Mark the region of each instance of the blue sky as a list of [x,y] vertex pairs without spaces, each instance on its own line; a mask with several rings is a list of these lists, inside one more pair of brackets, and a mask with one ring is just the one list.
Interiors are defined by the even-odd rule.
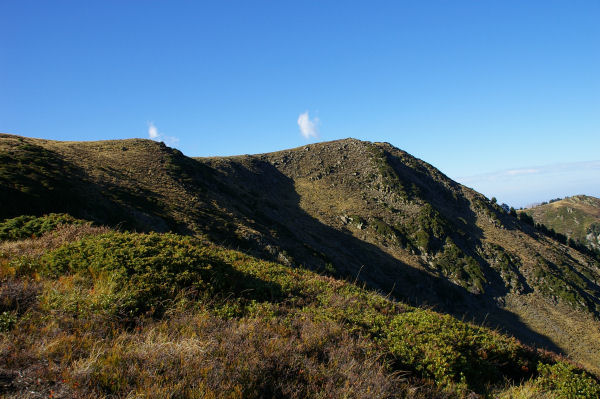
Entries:
[[[554,197],[582,193],[600,196],[600,169],[577,167],[600,159],[600,1],[586,1],[300,1],[56,1],[3,0],[0,5],[0,131],[27,136],[61,140],[95,140],[151,136],[164,141],[191,156],[227,155],[265,152],[346,137],[389,142],[440,168],[444,173],[488,195],[517,206]],[[514,173],[518,171],[539,170],[534,173]]]

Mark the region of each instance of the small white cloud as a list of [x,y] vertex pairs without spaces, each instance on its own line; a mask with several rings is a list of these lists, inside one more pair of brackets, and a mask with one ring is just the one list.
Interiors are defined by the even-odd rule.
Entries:
[[160,136],[159,135],[158,130],[155,125],[151,122],[148,125],[148,132],[149,138],[153,140],[157,140]]
[[177,144],[180,140],[176,137],[164,135],[164,134],[159,132],[157,128],[154,124],[153,122],[149,122],[148,125],[148,135],[151,140],[164,142],[170,146]]
[[316,116],[311,120],[309,116],[309,112],[307,111],[299,115],[297,122],[300,129],[301,134],[305,139],[316,138],[319,136],[318,127],[319,120]]

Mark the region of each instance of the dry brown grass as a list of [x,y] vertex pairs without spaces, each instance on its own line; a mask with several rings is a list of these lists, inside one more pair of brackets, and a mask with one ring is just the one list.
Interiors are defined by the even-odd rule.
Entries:
[[73,379],[99,396],[108,395],[112,392],[129,392],[128,397],[167,398],[388,398],[419,397],[442,398],[448,396],[439,390],[425,385],[418,389],[409,390],[404,378],[399,373],[390,373],[385,363],[370,351],[370,343],[362,339],[349,337],[341,326],[331,322],[316,322],[309,320],[293,319],[287,324],[254,319],[224,320],[201,314],[193,317],[185,316],[155,325],[141,332],[121,334],[114,341],[97,347],[91,356],[74,363],[71,370]]
[[373,350],[372,343],[365,339],[351,336],[337,323],[296,317],[287,320],[243,319],[221,319],[201,310],[193,313],[187,311],[175,314],[163,321],[149,321],[128,332],[111,329],[109,324],[93,321],[59,319],[46,321],[41,331],[28,331],[24,322],[22,331],[16,331],[12,340],[0,338],[0,378],[4,375],[10,383],[4,397],[9,398],[180,398],[443,398],[456,397],[428,383],[412,380],[410,384],[401,373],[390,372],[388,365]]
[[10,312],[14,311],[18,314],[22,314],[36,303],[37,298],[41,291],[41,284],[35,280],[25,279],[19,279],[9,278],[2,282],[0,286],[0,313],[5,312]]

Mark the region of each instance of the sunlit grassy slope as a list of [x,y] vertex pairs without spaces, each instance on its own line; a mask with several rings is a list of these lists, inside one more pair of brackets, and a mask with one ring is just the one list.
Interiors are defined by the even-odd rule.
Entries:
[[600,199],[594,197],[582,195],[578,195],[527,209],[525,212],[532,216],[536,223],[541,223],[568,237],[580,242],[593,248],[600,249]]
[[596,398],[600,393],[600,384],[593,376],[551,353],[539,352],[497,332],[435,312],[401,303],[359,284],[260,259],[195,238],[168,233],[135,233],[111,231],[61,214],[38,218],[20,217],[0,224],[3,240],[0,244],[0,392],[5,398],[46,397],[112,398],[117,397],[180,398],[260,398],[264,397],[317,398],[473,398],[473,392],[486,397],[517,397]]

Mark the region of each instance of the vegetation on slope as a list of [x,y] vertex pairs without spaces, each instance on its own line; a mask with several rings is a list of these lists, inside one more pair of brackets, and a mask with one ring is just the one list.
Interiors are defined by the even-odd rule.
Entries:
[[[485,396],[518,395],[526,391],[566,398],[594,398],[600,396],[600,385],[594,377],[551,354],[536,352],[510,337],[439,313],[402,304],[359,286],[299,268],[268,262],[194,238],[172,234],[93,231],[83,222],[72,227],[84,231],[76,241],[57,243],[51,237],[65,227],[60,225],[32,241],[56,243],[42,253],[4,251],[18,242],[2,242],[0,264],[0,353],[1,393],[11,399],[35,392],[51,397],[248,398],[270,397],[427,398],[467,397],[472,391]],[[56,216],[28,220],[42,226]]]
[[7,219],[0,223],[0,240],[15,240],[32,237],[38,237],[50,231],[55,230],[57,226],[69,224],[84,224],[83,220],[78,220],[67,214],[50,214],[43,217],[37,217],[29,215],[25,215],[10,219]]
[[[41,215],[49,212],[66,213],[98,222],[113,225],[119,224],[128,228],[144,231],[155,230],[163,231],[178,226],[165,209],[165,204],[158,201],[156,193],[144,189],[132,178],[127,179],[126,163],[132,161],[115,152],[127,153],[127,147],[114,142],[110,145],[100,146],[97,150],[107,150],[122,158],[119,162],[108,162],[112,166],[99,165],[93,170],[87,170],[98,156],[86,156],[85,152],[76,156],[60,152],[65,148],[59,143],[0,134],[0,219],[27,214]],[[104,175],[108,178],[99,178],[99,174]],[[144,151],[143,146],[136,151]]]
[[70,190],[71,186],[79,177],[76,169],[57,154],[41,146],[22,139],[10,139],[3,139],[0,154],[0,204],[0,218],[5,218],[25,213],[39,213],[60,207],[75,208],[82,204],[75,203],[79,200]]
[[[449,179],[432,166],[388,144],[346,139],[267,154],[193,159],[160,143],[140,139],[91,142],[57,142],[0,134],[0,153],[4,162],[0,166],[0,211],[5,216],[62,212],[100,224],[137,231],[172,232],[190,236],[199,235],[211,241],[289,266],[298,265],[342,279],[355,280],[417,306],[433,306],[438,311],[490,324],[531,344],[564,352],[599,373],[600,343],[592,333],[554,326],[555,321],[567,327],[580,317],[596,327],[600,301],[600,264],[580,249],[567,247],[558,237],[549,235],[525,222],[526,215],[507,211],[481,195]],[[25,231],[22,240],[3,245],[8,257],[23,252],[35,257],[52,247],[98,231],[94,226],[63,226],[40,241],[36,238],[42,231]],[[162,303],[174,300],[165,286],[159,302],[146,304],[143,299],[124,296],[122,308],[102,310],[108,314],[130,312],[133,320],[138,310],[159,316],[168,310]],[[92,273],[119,273],[123,278],[112,284],[122,285],[130,271],[97,268]],[[167,278],[177,271],[165,270]],[[193,293],[200,289],[186,286]]]
[[558,199],[524,210],[524,212],[532,217],[535,222],[544,226],[575,241],[588,246],[591,248],[600,250],[600,199],[588,196],[579,195],[562,199]]

